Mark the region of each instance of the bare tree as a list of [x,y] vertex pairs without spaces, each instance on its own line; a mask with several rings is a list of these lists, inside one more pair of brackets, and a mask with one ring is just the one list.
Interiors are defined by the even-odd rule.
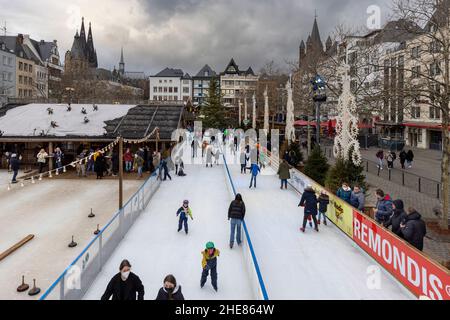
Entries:
[[412,108],[422,105],[428,106],[430,110],[430,115],[434,115],[434,118],[440,118],[442,130],[443,153],[441,167],[442,214],[440,218],[440,226],[448,230],[449,192],[449,171],[450,139],[449,135],[450,115],[449,105],[450,99],[450,21],[449,17],[450,9],[450,0],[394,0],[394,11],[396,16],[404,22],[404,30],[414,35],[414,39],[410,41],[408,48],[411,53],[411,62],[403,68],[412,81],[406,81],[407,84],[400,93]]

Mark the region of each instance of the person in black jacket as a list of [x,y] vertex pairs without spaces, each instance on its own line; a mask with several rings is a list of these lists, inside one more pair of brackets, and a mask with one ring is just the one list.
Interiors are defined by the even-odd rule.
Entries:
[[13,172],[12,183],[17,183],[17,180],[16,180],[20,167],[20,157],[18,157],[16,153],[13,153],[11,156],[10,161],[10,165],[11,169]]
[[317,205],[318,203],[316,195],[314,190],[312,186],[308,186],[304,191],[302,195],[301,200],[298,206],[300,207],[300,206],[304,207],[304,212],[303,225],[301,229],[300,227],[300,231],[305,232],[306,224],[309,217],[312,217],[313,221],[314,221],[315,229],[317,232],[319,231],[316,217],[317,215]]
[[[236,232],[236,240],[239,246],[241,243],[241,225],[244,218],[246,209],[241,194],[237,194],[235,198],[231,203],[229,207],[228,214],[228,220],[230,220],[231,227],[230,242],[230,249],[232,249],[234,244],[235,232]],[[237,228],[237,233],[236,230]]]
[[112,295],[112,300],[136,300],[136,293],[137,295],[137,300],[144,300],[144,287],[141,281],[138,276],[131,272],[131,265],[128,260],[123,260],[120,265],[120,272],[113,277],[110,281],[107,287],[105,292],[101,298],[101,300],[109,300]]
[[426,226],[425,222],[421,219],[421,215],[413,208],[408,208],[408,214],[404,222],[400,226],[403,237],[407,242],[421,251],[423,250],[423,239],[426,234]]
[[392,232],[396,234],[398,236],[403,238],[403,234],[402,234],[400,226],[402,222],[404,222],[407,216],[406,212],[404,210],[404,205],[403,201],[398,199],[393,201],[393,213],[391,216],[387,221],[383,223],[386,228],[388,228],[392,225]]
[[166,276],[163,282],[164,286],[159,290],[156,300],[185,300],[183,295],[181,291],[181,286],[178,286],[175,278],[173,275],[169,275],[167,276]]
[[319,215],[317,220],[318,224],[320,224],[320,220],[322,215],[323,215],[323,221],[324,225],[327,225],[326,215],[329,203],[329,197],[325,191],[323,190],[320,195],[318,199],[319,206],[319,210],[318,215]]

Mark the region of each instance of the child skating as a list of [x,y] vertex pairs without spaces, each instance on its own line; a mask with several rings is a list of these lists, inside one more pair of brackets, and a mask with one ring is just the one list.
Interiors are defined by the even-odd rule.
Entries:
[[189,201],[184,199],[183,206],[179,208],[176,214],[179,219],[178,232],[180,232],[184,226],[185,233],[188,234],[188,218],[190,217],[192,221],[193,219],[192,212],[189,206]]
[[211,273],[211,283],[213,287],[216,292],[218,291],[217,282],[217,258],[220,254],[219,250],[215,248],[214,242],[209,242],[206,245],[206,249],[202,253],[202,269],[203,269],[201,277],[201,281],[200,285],[202,289],[207,281],[208,274]]
[[324,225],[327,225],[327,219],[326,214],[329,202],[329,197],[325,191],[323,190],[320,195],[318,199],[319,206],[318,215],[318,224],[320,224],[321,218],[322,214],[323,216],[323,221]]

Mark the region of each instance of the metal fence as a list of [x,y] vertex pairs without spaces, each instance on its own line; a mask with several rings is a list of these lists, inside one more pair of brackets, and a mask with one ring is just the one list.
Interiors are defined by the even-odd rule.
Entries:
[[[380,169],[377,162],[365,159],[362,159],[362,164],[366,173],[377,175],[379,177],[405,187],[436,198],[441,200],[441,183],[438,181],[408,172],[404,170],[394,168],[390,169],[385,165],[383,170]],[[334,160],[333,151],[331,147],[322,147],[322,149],[328,159]]]
[[119,243],[136,220],[145,209],[152,197],[159,187],[161,182],[155,173],[148,178],[140,188],[100,231],[100,233],[94,237],[78,256],[63,272],[51,286],[46,291],[40,298],[40,300],[81,300]]

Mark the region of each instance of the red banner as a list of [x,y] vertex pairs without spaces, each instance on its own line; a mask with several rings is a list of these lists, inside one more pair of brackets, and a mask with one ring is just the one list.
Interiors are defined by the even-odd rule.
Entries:
[[440,266],[430,261],[418,251],[413,248],[392,234],[392,233],[357,211],[353,209],[353,237],[354,241],[414,294],[418,297],[425,296],[437,300],[450,300],[450,273]]

